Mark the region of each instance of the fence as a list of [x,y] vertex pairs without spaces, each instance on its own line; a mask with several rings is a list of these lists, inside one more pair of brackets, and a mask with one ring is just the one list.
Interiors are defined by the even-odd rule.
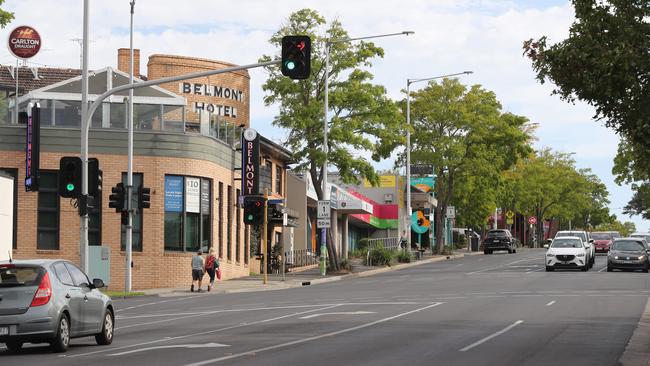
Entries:
[[286,258],[286,270],[290,271],[292,269],[313,265],[318,264],[319,262],[319,257],[311,250],[302,249],[300,250],[286,251],[284,254],[284,258]]
[[372,250],[382,247],[391,251],[396,251],[400,250],[400,237],[387,237],[389,238],[384,238],[368,239],[367,242],[368,242],[366,260],[366,265],[370,266],[372,265],[371,260],[370,254]]

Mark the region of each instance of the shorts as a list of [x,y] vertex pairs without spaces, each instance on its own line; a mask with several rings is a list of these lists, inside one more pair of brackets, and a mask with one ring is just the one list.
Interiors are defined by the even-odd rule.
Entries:
[[197,281],[202,279],[203,275],[204,275],[203,270],[199,269],[192,269],[192,275],[193,281]]

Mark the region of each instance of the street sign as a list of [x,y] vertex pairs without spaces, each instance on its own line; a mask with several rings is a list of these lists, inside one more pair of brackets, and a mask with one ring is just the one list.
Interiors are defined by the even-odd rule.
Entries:
[[[320,200],[322,201],[318,201],[317,212],[317,218],[320,219],[326,219],[328,220],[328,222],[331,217],[330,201],[326,200]],[[328,226],[325,227],[329,227],[329,224]]]
[[534,225],[537,223],[537,220],[535,216],[532,216],[528,218],[528,220],[529,224]]
[[446,217],[449,218],[455,218],[455,206],[448,206],[446,209]]
[[330,228],[330,219],[323,219],[319,218],[318,220],[317,218],[317,228]]
[[506,224],[508,225],[512,225],[514,222],[515,221],[511,218],[506,218]]
[[506,217],[509,219],[512,219],[514,217],[514,213],[512,211],[508,210],[506,213]]

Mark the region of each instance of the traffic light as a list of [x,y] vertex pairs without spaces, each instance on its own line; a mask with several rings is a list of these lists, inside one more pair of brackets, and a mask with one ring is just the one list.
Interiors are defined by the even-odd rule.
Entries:
[[59,177],[58,188],[60,197],[71,198],[78,198],[81,194],[82,172],[82,163],[80,157],[62,157],[60,161]]
[[282,74],[291,78],[292,79],[307,79],[310,75],[310,66],[311,62],[310,58],[311,48],[311,42],[309,36],[284,36],[282,39],[282,46],[281,55],[282,61],[281,68]]
[[102,187],[102,174],[99,168],[99,162],[97,158],[88,158],[88,194],[96,198],[101,195]]
[[146,187],[140,187],[138,191],[138,208],[141,209],[146,208],[150,208],[150,188]]
[[124,211],[122,212],[121,213],[121,225],[128,225],[128,221],[129,215],[128,211]]
[[126,210],[125,203],[125,199],[126,191],[123,183],[116,183],[118,184],[110,189],[112,193],[109,197],[109,208],[114,208],[116,212],[125,212]]
[[258,225],[263,224],[264,220],[264,212],[265,200],[263,196],[244,196],[244,223],[251,225]]

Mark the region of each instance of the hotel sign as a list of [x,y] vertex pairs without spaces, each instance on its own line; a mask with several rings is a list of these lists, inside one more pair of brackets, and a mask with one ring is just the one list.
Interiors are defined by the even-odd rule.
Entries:
[[19,26],[10,32],[8,39],[8,47],[11,53],[17,58],[25,60],[35,56],[39,51],[41,47],[41,37],[35,29],[29,26]]
[[244,196],[261,194],[259,192],[259,185],[260,167],[259,163],[260,143],[260,138],[258,133],[253,129],[249,128],[243,131],[242,165],[242,191]]

